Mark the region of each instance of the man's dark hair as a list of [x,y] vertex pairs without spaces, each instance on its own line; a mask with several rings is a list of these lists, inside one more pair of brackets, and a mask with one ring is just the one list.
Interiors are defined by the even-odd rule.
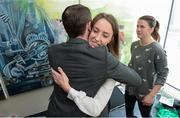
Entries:
[[62,15],[62,21],[65,29],[67,33],[70,38],[74,38],[78,36],[83,35],[85,33],[86,25],[88,22],[92,20],[92,18],[91,13],[89,8],[80,4],[75,4],[77,5],[72,5],[67,7],[64,11]]

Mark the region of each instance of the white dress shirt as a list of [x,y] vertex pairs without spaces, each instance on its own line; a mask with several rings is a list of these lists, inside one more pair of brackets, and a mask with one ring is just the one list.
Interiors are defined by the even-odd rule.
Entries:
[[92,97],[88,97],[85,92],[81,91],[78,91],[72,88],[70,90],[67,97],[75,102],[79,109],[83,112],[91,116],[99,116],[102,111],[108,102],[110,98],[116,83],[116,81],[112,79],[107,79],[105,82],[100,88],[94,98]]

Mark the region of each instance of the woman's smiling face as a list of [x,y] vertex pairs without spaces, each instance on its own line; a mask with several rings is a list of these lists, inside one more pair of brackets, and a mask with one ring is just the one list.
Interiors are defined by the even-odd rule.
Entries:
[[111,40],[113,36],[113,32],[111,24],[105,19],[103,18],[101,19],[100,19],[96,22],[92,28],[92,30],[89,36],[89,43],[92,47],[96,47],[104,45],[107,45]]

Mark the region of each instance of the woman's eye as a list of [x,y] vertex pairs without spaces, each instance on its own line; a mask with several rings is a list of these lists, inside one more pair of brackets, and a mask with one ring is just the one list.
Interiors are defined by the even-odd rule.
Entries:
[[103,35],[104,38],[108,38],[109,36],[110,35],[106,33],[104,34]]
[[93,32],[98,32],[98,29],[94,28],[93,27]]
[[104,35],[104,38],[108,38],[108,36]]

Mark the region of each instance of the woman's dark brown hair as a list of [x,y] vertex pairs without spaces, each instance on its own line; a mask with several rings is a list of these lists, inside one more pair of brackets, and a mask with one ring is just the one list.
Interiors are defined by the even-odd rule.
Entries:
[[158,31],[159,31],[160,26],[159,22],[152,16],[147,15],[140,17],[139,20],[144,20],[148,23],[151,28],[154,28],[154,30],[151,35],[155,40],[159,42],[160,40],[160,36]]

